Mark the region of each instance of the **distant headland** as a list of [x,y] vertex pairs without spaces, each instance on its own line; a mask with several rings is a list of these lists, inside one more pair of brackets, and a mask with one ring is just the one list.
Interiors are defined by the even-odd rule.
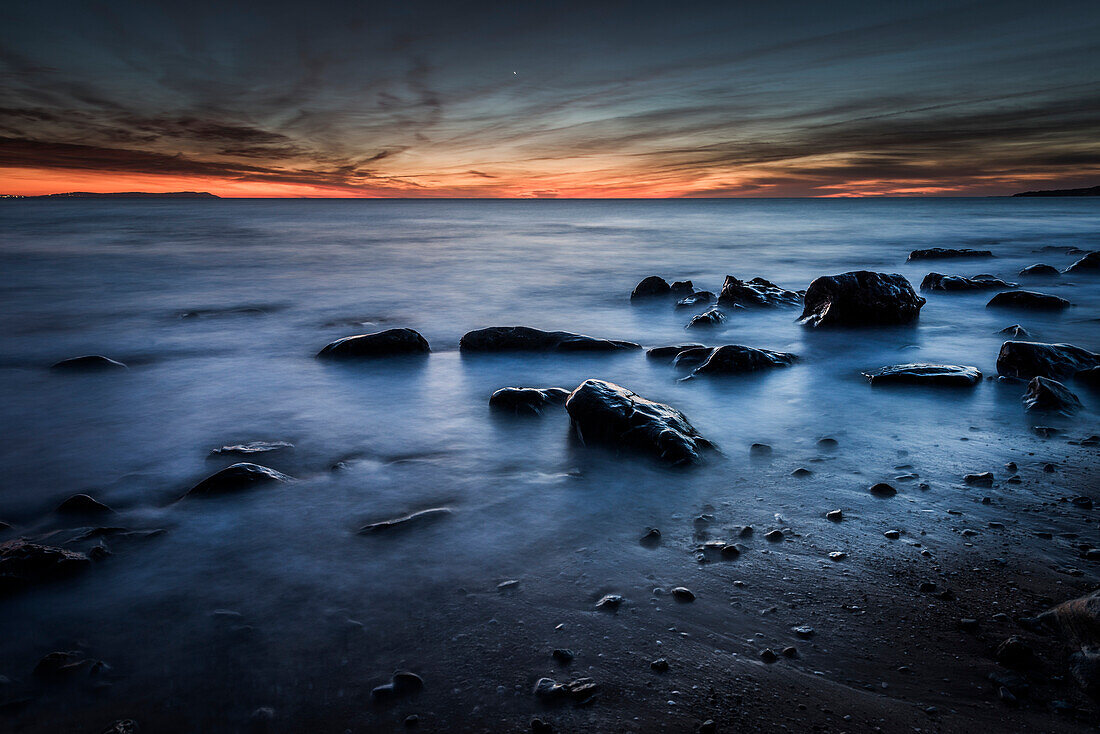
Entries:
[[127,199],[142,198],[161,199],[165,198],[178,199],[216,199],[221,197],[208,192],[195,192],[185,191],[183,192],[165,192],[161,193],[141,192],[114,192],[110,193],[88,192],[72,192],[30,196],[5,196],[2,198],[54,199]]
[[1092,186],[1094,187],[1083,188],[1031,191],[1013,194],[1012,197],[1070,197],[1093,196],[1100,196],[1100,186]]

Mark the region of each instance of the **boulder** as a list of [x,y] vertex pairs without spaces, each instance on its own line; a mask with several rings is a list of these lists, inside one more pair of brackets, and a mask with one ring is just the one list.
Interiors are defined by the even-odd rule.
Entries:
[[650,348],[646,353],[647,358],[658,360],[671,360],[685,350],[698,348],[701,349],[705,347],[700,344],[688,344],[684,345],[678,345]]
[[1091,251],[1086,254],[1067,268],[1064,272],[1068,273],[1087,272],[1095,272],[1100,271],[1100,251]]
[[917,318],[925,299],[917,295],[908,281],[901,274],[889,274],[866,271],[855,271],[833,276],[821,276],[811,283],[804,297],[805,306],[800,318],[801,323],[812,327],[831,326],[860,326],[910,323]]
[[1002,344],[997,360],[998,373],[1003,376],[1028,379],[1039,376],[1055,379],[1062,379],[1073,376],[1080,371],[1100,366],[1100,355],[1070,344],[1051,344],[1021,341],[1007,341]]
[[1039,619],[1043,625],[1057,633],[1074,651],[1070,657],[1070,668],[1074,678],[1082,688],[1094,694],[1100,694],[1100,588],[1086,595],[1059,605],[1040,615]]
[[960,291],[969,291],[1016,287],[1016,283],[1007,282],[988,274],[981,274],[970,277],[955,275],[944,275],[937,273],[929,273],[921,283],[920,289],[924,290],[953,292]]
[[1071,303],[1067,300],[1056,296],[1029,291],[1023,290],[1019,291],[1008,291],[997,294],[987,303],[987,307],[998,307],[1045,311],[1056,310],[1062,310],[1071,306]]
[[401,355],[424,354],[431,352],[428,342],[415,330],[404,328],[396,328],[379,332],[345,337],[328,344],[318,353],[318,357],[335,359],[358,358],[368,358]]
[[112,512],[111,508],[93,498],[86,494],[77,494],[70,497],[64,501],[57,507],[56,512],[63,514],[104,514]]
[[42,545],[18,538],[0,544],[0,594],[17,590],[25,586],[45,581],[66,577],[84,570],[90,566],[91,560],[84,554],[56,547]]
[[1059,276],[1060,272],[1056,267],[1046,264],[1037,263],[1026,267],[1019,271],[1019,275],[1023,277],[1046,277]]
[[635,288],[631,294],[631,300],[667,296],[671,294],[671,287],[664,279],[658,276],[650,276],[643,279]]
[[671,294],[679,297],[688,295],[693,293],[695,290],[693,283],[689,280],[685,280],[683,281],[676,281],[671,284],[670,289]]
[[988,257],[994,257],[993,253],[988,250],[977,250],[966,248],[937,248],[921,249],[913,250],[906,260],[911,261],[938,259],[967,258]]
[[1022,399],[1027,410],[1052,411],[1068,415],[1078,411],[1083,407],[1078,397],[1059,382],[1042,376],[1037,376],[1030,380],[1027,390]]
[[696,291],[676,301],[675,308],[686,308],[695,307],[703,305],[708,305],[715,300],[715,294],[709,291]]
[[862,373],[873,384],[907,384],[970,387],[979,383],[983,374],[975,367],[970,366],[935,364],[912,363],[887,366],[874,371]]
[[754,306],[761,307],[796,306],[801,304],[802,298],[799,293],[784,289],[762,278],[757,277],[749,281],[742,281],[731,275],[727,275],[718,298],[718,305],[730,307],[739,306],[745,307]]
[[712,448],[712,444],[701,436],[682,413],[668,405],[648,400],[618,385],[601,380],[588,379],[575,389],[566,402],[566,408],[570,416],[572,429],[583,443],[612,445],[641,451],[675,464],[688,464],[700,461],[702,449]]
[[561,388],[531,388],[505,387],[494,392],[489,399],[490,407],[497,410],[518,414],[538,415],[546,408],[553,405],[563,405],[569,395],[569,391]]
[[692,376],[703,375],[731,375],[789,366],[798,359],[792,354],[760,349],[739,345],[725,345],[712,349],[706,359],[692,372]]
[[563,331],[548,332],[528,327],[516,326],[512,327],[489,327],[468,332],[460,339],[460,351],[470,353],[481,352],[530,351],[544,351],[573,352],[577,351],[600,352],[608,352],[641,349],[639,345],[628,341],[600,339]]
[[120,362],[101,355],[85,355],[61,360],[51,365],[50,369],[61,371],[81,371],[88,372],[127,369],[126,365]]
[[187,492],[186,496],[212,496],[235,492],[275,482],[281,482],[292,481],[291,477],[269,468],[252,463],[242,462],[232,465],[215,473],[198,483]]
[[706,328],[716,326],[725,320],[725,314],[716,308],[712,308],[702,313],[694,316],[685,327],[690,329],[699,328]]

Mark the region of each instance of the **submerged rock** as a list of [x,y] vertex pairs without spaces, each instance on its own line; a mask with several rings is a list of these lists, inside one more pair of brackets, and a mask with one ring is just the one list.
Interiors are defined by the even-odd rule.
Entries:
[[712,448],[712,444],[701,436],[682,413],[670,406],[645,399],[618,385],[601,380],[589,379],[576,388],[566,401],[566,408],[570,416],[573,431],[582,442],[606,444],[639,450],[676,464],[694,463],[701,460],[700,452],[704,449]]
[[212,496],[235,492],[274,482],[289,482],[293,478],[272,469],[252,463],[242,462],[232,465],[213,474],[200,482],[188,491],[186,496]]
[[716,308],[711,308],[703,313],[695,315],[686,326],[686,328],[703,328],[715,326],[719,324],[725,320],[725,314]]
[[722,306],[740,306],[775,307],[785,305],[795,306],[800,304],[802,299],[799,293],[784,289],[762,278],[757,277],[749,281],[742,281],[731,275],[727,275],[718,298],[718,304]]
[[1055,267],[1047,264],[1037,263],[1023,268],[1018,274],[1023,277],[1041,277],[1060,276],[1060,271]]
[[693,368],[705,362],[714,351],[714,347],[695,347],[683,350],[677,354],[673,360],[673,366],[679,368]]
[[998,307],[1037,310],[1062,310],[1071,306],[1071,303],[1067,300],[1056,296],[1029,291],[1006,291],[996,295],[987,303],[987,307]]
[[871,372],[862,374],[873,384],[913,384],[969,387],[978,384],[983,375],[976,367],[968,366],[913,363],[887,366]]
[[328,344],[318,353],[318,357],[335,359],[344,358],[364,358],[427,353],[431,351],[428,342],[415,330],[404,328],[396,328],[379,332],[345,337]]
[[1079,370],[1074,376],[1078,382],[1095,387],[1100,387],[1100,366]]
[[1053,411],[1069,415],[1079,410],[1083,407],[1078,397],[1059,382],[1045,377],[1038,376],[1031,379],[1026,392],[1022,399],[1027,410]]
[[1085,255],[1068,267],[1065,271],[1067,273],[1073,273],[1089,271],[1090,272],[1100,271],[1100,251],[1092,251]]
[[692,349],[705,349],[702,344],[692,344],[678,345],[650,348],[646,353],[647,358],[652,359],[656,359],[671,360],[682,352]]
[[967,248],[942,248],[937,247],[933,248],[912,250],[907,259],[909,261],[936,259],[963,258],[990,257],[994,256],[991,250],[978,250]]
[[1070,656],[1070,669],[1075,679],[1082,688],[1094,694],[1100,693],[1100,588],[1089,594],[1061,604],[1042,614],[1039,618],[1043,625],[1053,630],[1076,651]]
[[569,395],[569,391],[562,388],[531,388],[505,387],[494,392],[489,399],[490,407],[497,410],[519,414],[529,414],[536,415],[541,414],[542,410],[552,405],[563,405]]
[[85,355],[61,360],[51,365],[50,369],[61,371],[105,371],[121,369],[127,369],[126,365],[120,362],[101,355]]
[[516,326],[512,327],[490,327],[469,332],[460,339],[460,351],[465,352],[546,351],[572,352],[577,351],[606,352],[641,349],[639,345],[628,341],[600,339],[563,331],[548,332],[528,327]]
[[56,547],[38,544],[19,538],[0,543],[0,594],[17,590],[25,586],[69,576],[84,570],[91,565],[90,559],[84,554]]
[[716,299],[715,293],[708,291],[696,291],[684,297],[676,302],[675,308],[685,308],[694,307],[702,305],[708,305]]
[[737,374],[789,366],[797,360],[796,355],[738,345],[725,345],[713,349],[702,363],[693,371],[692,375]]
[[886,483],[882,482],[874,485],[869,489],[870,493],[882,497],[891,497],[897,494],[896,488]]
[[671,294],[675,296],[685,296],[693,293],[695,290],[693,283],[689,280],[685,280],[683,281],[676,281],[671,284],[670,289]]
[[671,294],[671,288],[667,281],[658,276],[650,276],[643,279],[635,288],[631,294],[631,300],[647,298],[666,296]]
[[997,360],[998,373],[1003,376],[1029,379],[1038,376],[1059,379],[1073,376],[1083,370],[1100,367],[1100,355],[1070,344],[1054,344],[1020,341],[1007,341],[1002,344]]
[[238,444],[228,445],[217,448],[211,450],[210,456],[229,455],[251,455],[261,453],[266,453],[293,448],[294,444],[284,441],[255,441]]
[[357,533],[362,534],[372,534],[391,530],[404,529],[421,525],[449,516],[452,512],[450,508],[440,507],[426,509],[396,518],[369,524],[362,527]]
[[854,271],[838,275],[819,277],[811,283],[804,297],[805,306],[800,318],[801,323],[814,327],[839,325],[858,326],[909,323],[917,318],[925,299],[917,295],[908,281],[901,274],[889,274],[866,271]]
[[417,674],[406,671],[400,671],[393,674],[389,683],[372,688],[371,695],[373,701],[384,702],[414,694],[422,690],[424,686],[424,682]]
[[1003,329],[998,333],[1010,335],[1014,340],[1029,339],[1031,335],[1024,327],[1018,324],[1014,324]]
[[56,512],[64,514],[104,514],[113,512],[110,507],[98,501],[86,494],[77,494],[70,497],[64,501],[57,507]]
[[1016,287],[1016,283],[1007,282],[988,274],[981,274],[970,277],[966,277],[958,275],[944,275],[937,273],[930,273],[922,280],[920,290],[945,291],[953,292],[960,291],[969,291]]

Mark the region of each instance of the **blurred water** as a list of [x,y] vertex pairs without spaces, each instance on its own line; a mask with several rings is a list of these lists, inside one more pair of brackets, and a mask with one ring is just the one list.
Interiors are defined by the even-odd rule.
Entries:
[[[629,292],[641,278],[654,273],[716,291],[727,273],[801,289],[818,275],[863,269],[902,273],[916,286],[927,272],[994,274],[1013,281],[1021,267],[1041,261],[1064,268],[1078,256],[1037,250],[1048,245],[1094,249],[1100,244],[1100,201],[1083,199],[947,199],[943,200],[603,201],[0,201],[0,465],[0,518],[28,534],[65,526],[50,510],[74,492],[89,492],[121,513],[108,524],[168,528],[170,532],[70,585],[38,591],[3,611],[26,632],[0,644],[13,659],[33,659],[58,639],[91,638],[116,657],[170,654],[207,642],[204,612],[219,606],[238,609],[293,637],[303,621],[340,607],[393,626],[442,587],[451,589],[559,567],[577,547],[610,548],[709,502],[746,503],[761,496],[791,514],[864,501],[866,483],[891,476],[901,450],[929,478],[959,476],[1035,439],[1020,401],[1022,386],[988,381],[973,390],[870,389],[858,371],[911,360],[970,364],[993,376],[1002,327],[1021,322],[1037,339],[1100,350],[1100,277],[1079,275],[1025,285],[1074,302],[1064,314],[1005,312],[983,307],[992,294],[931,294],[916,326],[858,331],[807,331],[794,322],[798,310],[737,311],[716,331],[685,333],[689,314],[665,304],[630,305]],[[505,385],[573,387],[589,376],[608,379],[682,410],[725,455],[689,473],[573,445],[564,411],[529,420],[493,417],[485,404],[491,391]],[[473,327],[516,324],[631,340],[652,346],[700,340],[790,351],[802,357],[795,367],[762,375],[678,383],[675,370],[640,354],[461,357],[457,339]],[[300,479],[294,484],[216,501],[174,503],[190,485],[234,459],[206,457],[214,446],[252,440],[291,440],[296,449],[256,459]],[[394,326],[414,327],[434,349],[427,360],[331,364],[313,354],[334,338]],[[352,532],[363,523],[438,505],[452,506],[456,514],[411,536],[364,539]],[[102,353],[131,365],[127,373],[60,375],[46,370],[54,360],[86,353]],[[905,263],[910,249],[936,246],[992,248],[996,259]],[[1042,418],[1074,435],[1096,432],[1098,395],[1075,387],[1087,409],[1073,418]],[[813,466],[829,495],[812,506],[787,475],[798,465]],[[607,552],[604,575],[629,574],[639,560],[630,552]],[[776,459],[764,465],[748,461],[748,445],[758,440],[776,446]],[[823,457],[814,442],[825,434],[839,439],[845,452]],[[156,632],[165,623],[182,632],[169,649]]]

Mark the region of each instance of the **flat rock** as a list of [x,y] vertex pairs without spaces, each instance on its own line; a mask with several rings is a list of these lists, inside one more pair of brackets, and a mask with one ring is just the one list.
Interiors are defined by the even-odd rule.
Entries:
[[538,415],[546,408],[557,405],[563,405],[569,394],[568,390],[561,388],[534,388],[506,387],[497,390],[490,396],[489,406],[496,410],[517,414]]
[[682,352],[691,349],[705,349],[704,345],[693,343],[692,344],[676,345],[650,348],[646,352],[647,359],[666,360],[670,361]]
[[1100,251],[1092,251],[1085,255],[1068,267],[1064,272],[1068,273],[1093,272],[1100,271]]
[[731,275],[727,275],[722,288],[718,296],[718,305],[732,307],[763,307],[796,306],[801,304],[802,298],[799,293],[784,289],[762,278],[757,277],[749,281],[742,281]]
[[86,371],[84,372],[119,370],[127,369],[126,365],[120,362],[101,355],[84,355],[61,360],[51,365],[50,369],[61,371]]
[[272,469],[252,463],[242,462],[232,465],[213,474],[197,484],[187,492],[186,496],[212,496],[235,492],[260,486],[275,482],[287,482],[293,478]]
[[1060,275],[1060,271],[1055,267],[1047,264],[1038,263],[1026,267],[1019,271],[1020,277],[1055,277]]
[[987,303],[987,307],[996,307],[1046,311],[1061,310],[1071,307],[1071,303],[1067,300],[1056,296],[1023,290],[1017,291],[1008,291],[997,294]]
[[426,354],[431,351],[428,342],[415,330],[404,328],[396,328],[379,332],[345,337],[328,344],[318,353],[318,357],[335,359],[368,358],[402,355]]
[[704,361],[692,372],[692,376],[705,375],[722,375],[739,374],[789,366],[797,360],[796,355],[738,345],[725,345],[711,350]]
[[923,280],[920,286],[920,290],[940,291],[951,292],[985,290],[991,289],[1016,287],[1017,283],[1010,283],[989,274],[981,274],[970,277],[955,275],[945,275],[937,273],[929,273]]
[[641,349],[640,345],[626,341],[601,339],[563,331],[548,332],[528,327],[515,326],[511,327],[490,327],[469,332],[460,339],[460,351],[469,353],[478,352],[535,351],[548,352],[610,352]]
[[855,271],[837,275],[819,277],[811,283],[804,297],[805,306],[799,320],[805,325],[813,327],[830,326],[866,326],[910,323],[917,318],[925,299],[917,295],[908,281],[901,274],[889,274],[866,271]]
[[645,399],[618,385],[601,380],[589,379],[576,388],[566,401],[566,408],[570,416],[573,431],[582,442],[612,445],[641,451],[676,464],[698,463],[702,449],[712,448],[711,443],[702,437],[681,412],[667,405]]
[[86,494],[76,494],[63,501],[56,509],[57,513],[68,514],[104,514],[113,512],[110,507],[98,501]]
[[1028,379],[1038,376],[1059,379],[1070,377],[1083,370],[1100,367],[1100,355],[1070,344],[1052,344],[1012,340],[1004,342],[998,355],[997,364],[998,373],[1003,376]]
[[917,363],[886,366],[874,371],[862,373],[873,384],[908,384],[971,387],[981,382],[982,374],[976,367],[968,366]]
[[632,300],[665,296],[671,295],[671,288],[667,281],[658,276],[650,276],[643,279],[635,288],[630,295]]
[[685,327],[691,329],[700,328],[706,328],[716,326],[723,322],[726,318],[725,314],[717,308],[711,308],[706,311],[693,317]]
[[0,594],[17,590],[28,585],[69,576],[84,570],[90,566],[91,560],[84,554],[56,547],[35,543],[19,538],[0,543]]
[[452,509],[444,507],[438,507],[419,511],[403,516],[365,525],[359,529],[358,534],[373,534],[396,530],[404,530],[429,523],[452,514]]
[[967,248],[942,248],[937,247],[933,248],[912,250],[907,259],[909,261],[937,259],[967,258],[994,257],[992,251],[986,250],[978,250]]
[[1070,415],[1082,409],[1082,404],[1078,397],[1060,382],[1045,377],[1037,376],[1030,380],[1027,390],[1022,399],[1026,409],[1030,411],[1050,411]]
[[268,453],[293,448],[294,444],[284,441],[254,441],[238,444],[227,445],[210,450],[210,456],[229,455],[252,455],[262,453]]

